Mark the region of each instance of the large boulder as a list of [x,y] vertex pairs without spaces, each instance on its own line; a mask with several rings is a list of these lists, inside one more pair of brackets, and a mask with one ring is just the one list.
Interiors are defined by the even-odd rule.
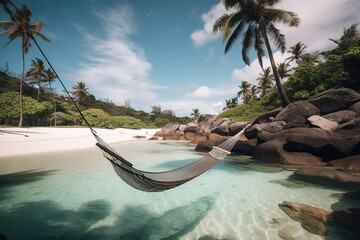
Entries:
[[253,121],[253,124],[258,124],[271,122],[271,119],[275,118],[277,114],[279,114],[281,110],[284,110],[282,109],[284,108],[281,107],[277,108],[268,112],[262,114]]
[[284,150],[284,146],[286,142],[284,139],[276,138],[256,146],[253,155],[255,158],[262,161],[278,163],[292,165],[304,165],[319,166],[323,164],[320,158],[309,153],[303,152],[288,152]]
[[352,129],[360,129],[360,117],[356,118],[345,123],[340,125],[338,128],[339,129],[344,130],[349,129],[347,130]]
[[330,161],[327,165],[348,170],[352,170],[360,172],[360,155],[358,154],[359,155],[354,155],[347,157]]
[[214,145],[214,143],[210,141],[200,141],[195,148],[195,151],[200,152],[207,152],[211,151]]
[[357,116],[360,116],[360,101],[355,103],[348,109],[356,113]]
[[228,127],[229,133],[230,136],[234,136],[235,135],[245,128],[248,124],[248,122],[234,122],[230,123]]
[[335,122],[339,124],[343,124],[355,119],[356,118],[356,114],[354,111],[348,110],[341,110],[343,111],[338,111],[333,113],[327,114],[323,116],[322,117]]
[[346,110],[350,108],[353,104],[360,101],[360,94],[351,89],[345,88],[341,88],[339,89],[331,89],[322,93],[319,94],[313,97],[309,102],[316,106],[320,110],[322,114],[326,114],[336,112],[342,110]]
[[155,133],[155,136],[164,137],[166,135],[171,135],[175,133],[179,128],[180,124],[174,123],[169,123],[167,124],[166,124],[164,128],[158,132]]
[[296,128],[294,129],[289,129],[288,133],[286,149],[290,151],[307,152],[320,157],[324,160],[327,161],[343,157],[348,156],[355,144],[345,138],[342,134],[335,132],[326,131],[318,128]]
[[233,122],[229,121],[225,121],[223,122],[219,125],[218,125],[210,131],[212,132],[210,133],[214,133],[224,136],[229,136],[229,125]]
[[192,123],[188,123],[186,127],[184,129],[184,133],[191,132],[199,134],[199,133],[203,133],[203,132],[199,125],[195,123],[191,122]]
[[213,128],[214,123],[216,120],[217,116],[215,115],[205,114],[201,114],[198,120],[198,121],[200,128],[206,133],[210,133],[212,128]]
[[306,119],[311,116],[314,115],[318,115],[320,112],[320,110],[312,104],[307,101],[299,101],[291,103],[275,116],[275,121],[283,121],[287,123],[295,122],[303,125],[306,123]]
[[336,168],[330,167],[311,167],[307,168],[302,168],[295,171],[295,175],[298,176],[305,178],[303,180],[312,179],[327,181],[336,182],[340,183],[355,184],[357,185],[360,184],[360,174],[352,171],[340,170]]
[[311,116],[307,119],[313,127],[314,126],[315,126],[327,131],[332,131],[338,128],[339,124],[336,122],[329,120],[318,115],[314,115],[312,116]]
[[281,131],[285,125],[286,123],[283,121],[276,121],[272,122],[259,124],[255,124],[251,126],[247,129],[245,130],[244,135],[249,139],[257,138],[259,133],[260,134],[263,130],[264,131],[271,133],[277,133]]
[[257,145],[257,139],[249,139],[251,140],[243,141],[237,141],[237,142],[234,147],[233,146],[232,152],[239,153],[247,155],[252,156]]
[[324,236],[326,232],[326,224],[330,216],[331,212],[322,209],[300,203],[285,201],[278,206],[289,216],[294,220],[300,223],[303,228],[312,233]]

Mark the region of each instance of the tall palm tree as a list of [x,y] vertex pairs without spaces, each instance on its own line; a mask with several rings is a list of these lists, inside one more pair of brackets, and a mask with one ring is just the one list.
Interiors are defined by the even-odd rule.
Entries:
[[26,72],[26,77],[29,77],[30,83],[31,84],[36,84],[38,88],[38,90],[37,101],[39,102],[40,95],[41,89],[41,84],[44,80],[46,76],[44,72],[45,70],[44,62],[40,59],[38,58],[34,58],[31,63],[31,67],[27,73]]
[[296,26],[300,23],[298,17],[293,12],[272,8],[277,3],[281,0],[224,0],[223,2],[227,10],[231,9],[232,11],[225,14],[216,21],[213,27],[213,32],[222,31],[224,41],[228,40],[225,47],[225,53],[227,53],[237,39],[242,35],[242,55],[244,62],[248,65],[250,65],[250,60],[248,54],[250,48],[254,47],[257,52],[258,59],[261,66],[262,66],[262,58],[265,54],[264,46],[266,47],[277,86],[279,92],[284,106],[289,105],[289,100],[282,86],[276,66],[269,40],[268,35],[273,39],[277,47],[283,54],[285,51],[285,36],[275,27],[274,23],[282,23],[291,26]]
[[290,50],[288,51],[286,51],[292,55],[284,60],[288,60],[288,64],[289,63],[295,60],[295,62],[299,65],[301,64],[305,54],[306,54],[306,50],[307,46],[304,44],[300,42],[299,42],[294,45],[295,46],[290,47]]
[[11,20],[5,21],[0,21],[0,28],[4,29],[4,31],[0,32],[0,35],[9,35],[9,40],[5,43],[5,47],[15,39],[19,38],[21,39],[22,65],[22,72],[20,84],[20,112],[19,127],[22,127],[23,117],[23,104],[22,87],[24,79],[25,65],[25,55],[28,51],[31,45],[29,40],[37,36],[50,43],[50,39],[41,33],[40,32],[43,26],[43,23],[39,22],[32,24],[30,22],[30,18],[32,14],[31,10],[28,6],[24,5],[20,8],[15,6],[16,10],[11,12],[7,4],[8,1],[2,0],[1,3],[6,11],[10,16]]
[[72,95],[76,97],[77,99],[77,103],[79,107],[80,105],[80,101],[84,98],[89,94],[88,92],[88,88],[87,88],[85,83],[83,82],[78,82],[73,86],[73,90]]
[[238,93],[237,94],[238,99],[242,94],[245,103],[250,93],[251,89],[251,83],[250,85],[247,81],[243,81],[240,83],[242,84],[238,86],[240,89]]
[[198,108],[193,108],[195,109],[192,109],[191,115],[193,118],[194,123],[199,117],[200,116],[200,112]]
[[263,69],[265,68],[262,69],[263,71],[264,72],[260,73],[260,77],[256,79],[260,82],[262,81],[264,82],[272,87],[274,87],[274,82],[273,84],[274,79],[274,75],[271,70],[270,67],[266,67],[268,68]]
[[277,67],[279,75],[281,82],[285,77],[286,79],[289,75],[289,71],[290,73],[291,69],[289,69],[289,64],[285,62],[278,64]]

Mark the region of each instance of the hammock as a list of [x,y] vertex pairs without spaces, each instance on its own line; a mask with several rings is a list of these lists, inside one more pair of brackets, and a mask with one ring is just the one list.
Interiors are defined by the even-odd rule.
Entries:
[[[147,172],[139,170],[133,167],[131,163],[126,160],[122,157],[97,135],[96,131],[92,127],[82,113],[55,70],[42,50],[34,37],[30,33],[30,37],[33,41],[52,70],[84,121],[91,131],[97,142],[96,144],[101,150],[105,158],[109,160],[118,176],[128,184],[136,189],[149,192],[158,192],[173,188],[187,182],[200,175],[213,166],[229,154],[241,135],[250,124],[244,128],[241,132],[230,138],[218,146],[214,147],[206,156],[183,167],[174,170],[163,172]],[[13,16],[8,4],[12,5],[15,9],[17,6],[13,4],[11,0],[5,0],[1,2],[6,12],[15,19],[15,23],[19,29],[19,24]]]
[[176,187],[193,179],[200,175],[231,153],[231,151],[241,135],[250,124],[240,132],[227,140],[218,146],[214,146],[212,150],[203,157],[189,164],[177,169],[163,172],[147,172],[139,170],[133,167],[133,165],[122,157],[94,132],[93,134],[97,141],[96,145],[102,150],[104,157],[109,160],[118,176],[125,182],[134,188],[142,191],[151,192],[159,192]]

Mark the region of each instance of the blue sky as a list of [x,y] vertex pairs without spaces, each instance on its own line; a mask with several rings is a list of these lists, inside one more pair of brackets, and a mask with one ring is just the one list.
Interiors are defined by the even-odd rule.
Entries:
[[[48,0],[14,0],[17,5],[27,4],[33,11],[32,22],[42,21],[45,25],[42,32],[52,39],[52,43],[47,43],[39,39],[38,41],[69,90],[78,81],[85,81],[90,93],[98,98],[110,100],[119,105],[123,105],[126,100],[130,100],[132,107],[139,110],[151,111],[151,106],[160,105],[162,110],[169,109],[174,111],[177,116],[189,116],[193,108],[199,108],[201,113],[219,113],[225,105],[225,100],[235,96],[238,91],[238,86],[244,79],[255,85],[260,69],[254,54],[250,66],[245,66],[241,57],[240,41],[227,55],[223,53],[224,45],[220,36],[211,32],[214,21],[226,11],[219,0],[184,0],[180,1],[170,0],[64,0],[60,1]],[[360,22],[360,17],[357,11],[360,7],[360,0],[302,0],[300,5],[298,0],[284,0],[276,7],[297,13],[301,21],[299,28],[279,27],[286,36],[288,48],[300,41],[306,44],[309,52],[329,49],[335,46],[328,38],[340,38],[343,28]],[[5,48],[0,47],[0,68],[7,63],[14,73],[21,73],[21,62],[20,41],[16,40]],[[32,59],[41,55],[36,48],[32,47],[26,57],[27,70]],[[275,51],[275,59],[280,62],[289,55]],[[7,14],[0,11],[0,20],[8,20]],[[6,42],[7,37],[0,36],[0,46]],[[56,85],[56,91],[62,92],[60,85]],[[263,65],[269,65],[266,57]]]

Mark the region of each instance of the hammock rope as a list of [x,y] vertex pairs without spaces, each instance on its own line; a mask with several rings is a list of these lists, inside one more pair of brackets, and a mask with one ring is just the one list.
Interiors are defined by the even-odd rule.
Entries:
[[[126,160],[97,135],[97,133],[82,113],[78,106],[50,62],[32,34],[30,34],[30,37],[35,44],[53,72],[73,104],[97,141],[96,146],[100,148],[104,157],[109,160],[118,176],[125,182],[134,188],[142,191],[151,192],[158,192],[170,189],[176,187],[193,179],[203,173],[230,154],[232,149],[242,134],[251,124],[249,124],[240,132],[219,145],[214,147],[210,152],[203,157],[187,165],[173,170],[162,172],[147,172],[136,169],[130,162]],[[4,8],[15,21],[18,28],[19,26],[10,9],[8,8],[7,3],[10,3],[13,7],[17,9],[17,6],[10,0],[1,1]]]

